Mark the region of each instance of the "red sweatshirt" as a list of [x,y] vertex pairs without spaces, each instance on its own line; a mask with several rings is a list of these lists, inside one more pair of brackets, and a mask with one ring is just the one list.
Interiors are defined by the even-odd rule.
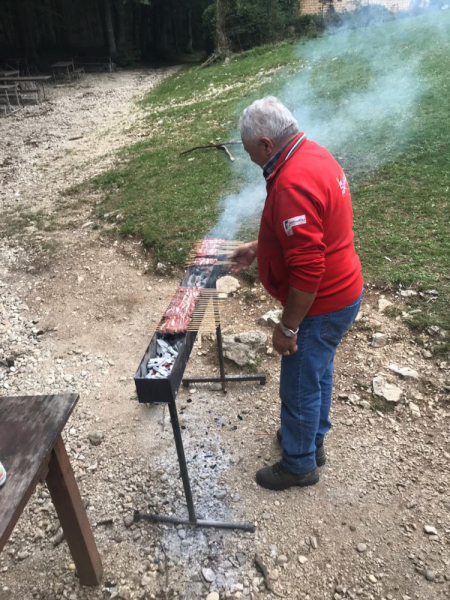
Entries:
[[345,174],[340,166],[327,150],[299,134],[280,156],[271,175],[267,179],[267,197],[262,215],[258,240],[257,255],[260,279],[267,291],[285,306],[290,286],[309,293],[318,292],[308,315],[319,315],[339,310],[356,301],[361,293],[363,284],[360,262],[353,243],[351,196]]

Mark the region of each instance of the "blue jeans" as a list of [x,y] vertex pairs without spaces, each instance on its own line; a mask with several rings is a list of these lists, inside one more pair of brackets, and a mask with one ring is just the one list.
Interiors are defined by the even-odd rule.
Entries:
[[344,335],[353,323],[360,309],[362,293],[358,300],[343,309],[331,313],[315,316],[306,316],[299,328],[297,339],[298,351],[294,354],[282,357],[280,384],[282,439],[282,463],[285,468],[294,473],[300,474],[309,472],[316,467],[315,451],[323,442],[325,434],[331,429],[331,423],[329,415],[332,397],[333,368],[335,352]]

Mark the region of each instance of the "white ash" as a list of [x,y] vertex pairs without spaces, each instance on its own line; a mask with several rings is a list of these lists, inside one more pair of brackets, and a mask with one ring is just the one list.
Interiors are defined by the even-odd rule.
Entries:
[[[161,562],[171,562],[179,574],[183,573],[183,599],[206,598],[206,589],[219,591],[223,595],[235,593],[235,587],[245,580],[245,572],[251,570],[252,578],[258,575],[251,565],[252,559],[247,553],[248,549],[242,532],[186,527],[180,537],[179,530],[173,526],[167,526],[161,531],[160,549],[155,558]],[[221,446],[219,436],[212,442],[207,442],[203,436],[192,435],[188,429],[183,435],[192,490],[197,517],[215,521],[241,521],[239,505],[230,508],[224,500],[217,497],[216,491],[228,487],[225,483],[224,476],[236,460]],[[168,476],[162,485],[159,481],[151,499],[155,506],[156,512],[187,518],[187,509],[182,485],[179,475],[179,467],[177,462],[173,460],[173,450],[170,445],[165,453],[161,456],[159,466]],[[202,581],[202,565],[212,570],[215,576],[212,584]],[[233,553],[237,551],[243,553],[245,564],[241,565],[235,559]],[[235,490],[227,489],[230,497]],[[227,560],[230,556],[234,557],[232,563]]]
[[148,373],[145,378],[152,379],[162,379],[167,378],[170,374],[182,344],[182,339],[175,339],[172,344],[160,337],[157,341],[156,357],[149,360],[147,364]]

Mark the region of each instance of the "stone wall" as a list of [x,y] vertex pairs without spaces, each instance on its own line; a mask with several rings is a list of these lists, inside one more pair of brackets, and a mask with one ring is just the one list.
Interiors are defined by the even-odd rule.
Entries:
[[395,12],[409,9],[413,4],[417,4],[417,0],[362,0],[364,1],[356,0],[300,0],[301,14],[325,14],[332,7],[338,12],[349,11],[353,10],[359,6],[377,5],[381,5]]

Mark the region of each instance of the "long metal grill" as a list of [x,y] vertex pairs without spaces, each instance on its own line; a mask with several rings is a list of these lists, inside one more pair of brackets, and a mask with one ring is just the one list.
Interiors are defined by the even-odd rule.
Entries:
[[[217,280],[222,272],[224,264],[229,264],[226,258],[240,243],[215,239],[206,239],[200,241],[191,256],[187,271],[156,331],[152,338],[135,376],[137,395],[140,402],[147,403],[168,403],[189,517],[188,519],[144,513],[135,510],[134,516],[135,522],[142,519],[154,522],[163,522],[196,526],[243,530],[252,532],[256,529],[252,523],[230,523],[197,519],[192,495],[175,400],[181,382],[186,386],[196,383],[220,382],[224,393],[228,381],[257,381],[261,384],[265,384],[266,378],[264,374],[250,375],[226,375],[220,321],[219,299],[216,287]],[[198,330],[203,327],[216,328],[220,377],[190,378],[182,379]],[[199,261],[216,261],[204,264]]]

